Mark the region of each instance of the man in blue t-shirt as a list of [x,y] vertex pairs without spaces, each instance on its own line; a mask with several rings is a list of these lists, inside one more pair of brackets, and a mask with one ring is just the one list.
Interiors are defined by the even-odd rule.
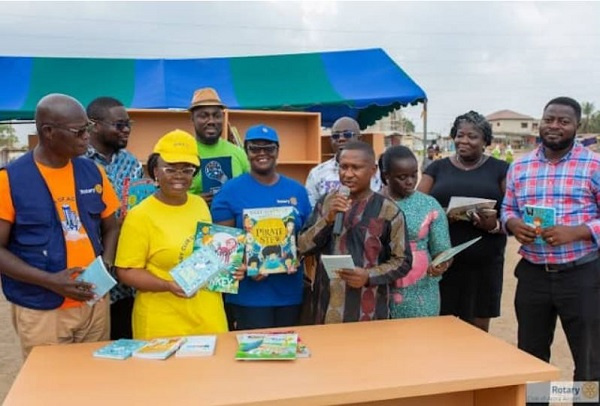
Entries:
[[[244,145],[250,164],[250,172],[228,181],[214,198],[211,208],[214,223],[240,228],[244,228],[244,209],[279,207],[292,207],[295,233],[299,231],[310,214],[311,210],[306,189],[300,183],[277,172],[276,168],[279,149],[279,139],[274,129],[264,125],[258,125],[247,129]],[[303,270],[301,266],[294,272],[271,274],[261,274],[243,279],[237,295],[226,295],[226,305],[230,326],[238,330],[290,326],[298,324],[302,300],[302,288]]]

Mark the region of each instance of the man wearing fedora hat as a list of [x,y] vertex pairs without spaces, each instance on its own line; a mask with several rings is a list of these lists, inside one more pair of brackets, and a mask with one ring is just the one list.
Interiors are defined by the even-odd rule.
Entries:
[[190,191],[203,197],[210,206],[213,197],[224,183],[230,179],[250,171],[249,161],[244,150],[232,144],[221,137],[223,126],[223,111],[225,106],[221,101],[216,91],[212,88],[207,87],[196,90],[189,109],[195,130],[199,156],[201,160],[201,165],[199,173],[194,179]]

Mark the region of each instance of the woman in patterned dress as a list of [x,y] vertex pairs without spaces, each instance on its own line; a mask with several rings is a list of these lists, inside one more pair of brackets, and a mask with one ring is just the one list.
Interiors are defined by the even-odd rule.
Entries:
[[439,315],[440,305],[439,282],[440,276],[450,265],[451,260],[434,267],[431,263],[432,258],[451,247],[447,218],[442,208],[434,198],[415,190],[418,173],[418,162],[413,153],[406,146],[395,146],[390,148],[380,157],[379,162],[383,182],[387,187],[387,194],[395,201],[405,215],[408,232],[408,238],[413,256],[412,267],[406,276],[396,280],[391,291],[390,310],[390,318],[401,318],[435,316]]

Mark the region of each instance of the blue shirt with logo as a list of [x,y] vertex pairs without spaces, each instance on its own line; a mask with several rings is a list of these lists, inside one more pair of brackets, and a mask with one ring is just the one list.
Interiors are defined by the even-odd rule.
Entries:
[[[227,182],[214,198],[210,209],[214,223],[234,219],[236,228],[243,229],[243,209],[291,206],[295,208],[295,230],[297,234],[310,215],[311,209],[307,192],[303,185],[292,179],[282,175],[274,185],[264,185],[256,181],[250,174],[246,173]],[[238,295],[229,294],[225,296],[227,302],[243,306],[256,307],[299,305],[302,301],[302,280],[303,270],[302,265],[295,274],[271,274],[266,278],[258,282],[249,277],[244,278],[240,283]]]

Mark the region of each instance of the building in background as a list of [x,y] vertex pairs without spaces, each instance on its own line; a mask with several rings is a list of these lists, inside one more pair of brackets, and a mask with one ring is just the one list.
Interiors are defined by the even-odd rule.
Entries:
[[539,128],[539,120],[527,115],[508,110],[500,110],[485,117],[491,123],[494,139],[493,143],[498,144],[503,148],[509,145],[514,149],[531,148],[535,146]]

